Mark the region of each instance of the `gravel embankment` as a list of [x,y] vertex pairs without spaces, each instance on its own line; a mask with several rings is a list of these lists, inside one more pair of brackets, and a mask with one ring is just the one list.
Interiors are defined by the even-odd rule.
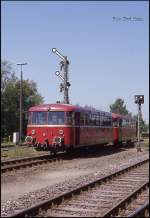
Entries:
[[[148,158],[148,152],[145,151],[137,153],[135,148],[131,148],[127,150],[126,149],[121,151],[117,153],[110,154],[105,156],[99,156],[87,158],[74,158],[76,159],[62,161],[61,164],[56,164],[50,165],[45,168],[44,173],[42,168],[38,171],[34,169],[34,173],[32,173],[32,169],[28,176],[28,181],[27,185],[33,185],[33,189],[28,190],[24,189],[25,193],[18,197],[17,193],[19,192],[19,186],[16,190],[16,195],[15,199],[11,200],[8,197],[5,202],[3,201],[1,207],[1,216],[8,216],[9,214],[13,214],[21,210],[34,205],[40,202],[49,198],[52,198],[62,193],[70,190],[81,185],[102,177],[108,174],[116,171],[144,159]],[[43,181],[42,185],[38,184],[37,189],[35,189],[37,181],[37,173],[42,175]],[[54,182],[53,178],[53,174],[55,171],[59,172],[59,176]],[[19,175],[20,174],[16,174],[12,179],[13,180],[12,187],[18,179]],[[25,181],[27,176],[27,171],[21,181]],[[2,189],[5,188],[5,185],[10,185],[9,182],[5,184],[2,184]],[[48,183],[45,182],[48,177]],[[30,173],[31,173],[32,177],[30,179]],[[24,188],[22,182],[22,190]],[[3,199],[3,194],[1,198]]]

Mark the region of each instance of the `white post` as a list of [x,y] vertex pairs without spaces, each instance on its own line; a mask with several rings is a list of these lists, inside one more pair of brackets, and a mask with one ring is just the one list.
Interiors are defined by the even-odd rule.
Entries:
[[141,109],[141,105],[139,102],[138,107],[138,138],[137,151],[140,152],[141,151],[140,142],[140,113]]

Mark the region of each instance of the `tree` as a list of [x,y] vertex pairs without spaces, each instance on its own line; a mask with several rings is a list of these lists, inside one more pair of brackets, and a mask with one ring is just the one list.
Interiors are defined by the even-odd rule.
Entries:
[[14,71],[12,69],[12,65],[7,61],[5,60],[1,62],[1,92],[3,95],[3,91],[4,93],[6,87],[9,82],[9,81],[14,82],[16,82],[17,78],[15,75]]
[[[128,110],[126,109],[126,105],[124,105],[124,100],[120,98],[116,99],[116,101],[112,104],[110,106],[110,112],[115,113],[116,113],[120,114],[125,115],[129,114]],[[131,116],[131,113],[130,114]]]
[[[1,123],[2,130],[1,133],[1,137],[5,137],[19,130],[19,120],[20,112],[19,114],[20,93],[20,80],[16,77],[14,71],[13,73],[12,67],[10,63],[6,61],[2,61],[1,66],[1,77],[2,75],[1,84],[2,85],[1,92],[1,118],[2,116]],[[23,80],[23,102],[22,100],[23,108],[23,133],[25,134],[26,127],[25,112],[26,111],[32,106],[39,104],[43,102],[43,98],[38,92],[36,83],[33,81],[27,80]]]
[[[143,120],[142,116],[140,116],[140,122],[139,126],[140,130],[140,133],[144,132],[148,132],[149,128],[149,124],[145,124],[147,123]],[[134,115],[133,117],[138,123],[138,115]]]

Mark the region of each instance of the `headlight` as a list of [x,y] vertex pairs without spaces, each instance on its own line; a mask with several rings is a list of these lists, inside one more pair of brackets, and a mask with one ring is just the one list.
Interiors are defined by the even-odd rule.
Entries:
[[59,130],[59,134],[63,134],[64,133],[63,130]]
[[26,136],[25,140],[27,143],[32,142],[33,138],[32,136]]
[[53,142],[58,144],[62,143],[64,139],[60,137],[55,137],[53,140]]
[[31,134],[35,134],[35,130],[33,130],[32,129]]

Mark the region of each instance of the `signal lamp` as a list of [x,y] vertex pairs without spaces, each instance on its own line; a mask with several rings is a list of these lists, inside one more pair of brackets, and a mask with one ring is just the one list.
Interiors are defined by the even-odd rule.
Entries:
[[68,81],[67,84],[68,87],[71,85]]
[[55,73],[56,76],[59,76],[60,74],[59,70],[58,72],[57,70]]
[[135,95],[135,103],[138,104],[143,104],[144,102],[144,95]]
[[56,48],[52,48],[52,52],[55,53],[56,53],[57,49]]

